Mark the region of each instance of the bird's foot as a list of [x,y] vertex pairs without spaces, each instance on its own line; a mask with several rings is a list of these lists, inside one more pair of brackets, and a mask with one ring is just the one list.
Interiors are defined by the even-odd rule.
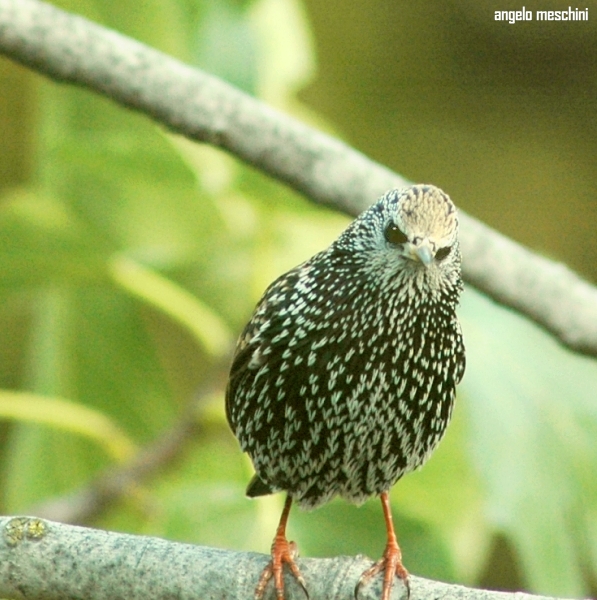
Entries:
[[363,573],[355,588],[355,599],[357,598],[359,590],[362,585],[367,583],[380,572],[384,572],[384,579],[381,600],[390,600],[395,575],[401,579],[406,588],[406,598],[409,599],[410,595],[409,575],[408,572],[402,563],[402,558],[399,546],[395,543],[388,542],[383,557]]
[[261,575],[255,591],[255,600],[261,600],[265,591],[267,584],[273,576],[277,600],[284,600],[284,591],[283,568],[284,563],[287,564],[291,572],[300,585],[307,599],[309,599],[305,581],[295,561],[298,556],[298,550],[295,542],[290,542],[284,537],[276,536],[271,548],[271,560],[263,571]]

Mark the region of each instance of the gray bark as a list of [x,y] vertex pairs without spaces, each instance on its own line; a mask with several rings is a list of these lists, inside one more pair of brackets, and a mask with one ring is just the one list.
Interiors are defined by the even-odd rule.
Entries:
[[[97,530],[26,517],[0,517],[0,597],[10,600],[22,599],[51,600],[174,600],[245,600],[253,597],[255,585],[269,557],[261,554],[235,552],[167,541],[163,539]],[[306,580],[311,600],[354,600],[354,588],[364,570],[372,564],[366,557],[338,557],[322,559],[299,559],[299,566]],[[411,576],[411,600],[418,600],[543,600],[543,597],[520,593],[506,593],[472,589]],[[381,576],[360,589],[359,600],[378,600],[381,592]],[[286,575],[286,600],[305,600],[304,593],[291,577]],[[405,598],[403,585],[397,579],[392,598]],[[272,599],[274,594],[269,586],[264,600]]]

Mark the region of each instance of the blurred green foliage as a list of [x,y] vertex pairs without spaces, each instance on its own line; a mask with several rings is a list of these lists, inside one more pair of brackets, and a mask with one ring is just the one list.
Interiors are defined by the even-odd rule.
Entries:
[[[0,67],[0,86],[9,90],[0,116],[2,131],[21,132],[2,139],[0,197],[0,506],[3,513],[20,513],[45,499],[71,491],[166,431],[199,387],[224,369],[230,348],[264,288],[277,275],[324,247],[345,227],[346,218],[312,206],[293,193],[220,152],[165,133],[152,122],[85,91],[48,82],[3,61]],[[491,580],[555,595],[582,596],[597,577],[597,362],[571,355],[531,324],[468,289],[460,313],[467,342],[468,366],[454,420],[443,443],[427,466],[398,484],[392,494],[398,533],[409,570],[420,575],[475,584],[498,572]],[[308,27],[298,0],[154,0],[143,3],[142,14],[133,0],[64,0],[60,4],[205,68],[291,112],[317,119],[296,101],[296,93],[314,71],[314,59]],[[252,470],[226,425],[223,407],[224,378],[216,377],[218,392],[205,400],[200,432],[183,459],[103,514],[97,525],[229,548],[268,551],[282,504],[280,495],[249,502],[243,492]],[[379,503],[373,500],[358,509],[337,500],[313,513],[292,512],[290,531],[305,555],[357,554],[379,555],[386,541]],[[504,557],[491,551],[498,536],[507,540],[521,580],[499,579]]]

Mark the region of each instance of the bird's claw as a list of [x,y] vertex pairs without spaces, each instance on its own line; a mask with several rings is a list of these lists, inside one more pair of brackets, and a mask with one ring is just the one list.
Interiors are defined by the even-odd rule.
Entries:
[[381,600],[390,600],[395,575],[401,579],[406,589],[406,600],[410,599],[410,591],[409,576],[408,572],[402,563],[400,550],[398,546],[393,544],[388,544],[382,558],[374,564],[362,574],[355,588],[354,592],[355,600],[357,600],[359,591],[362,585],[367,583],[380,572],[384,572],[384,579]]
[[306,587],[306,583],[295,561],[298,556],[298,550],[295,542],[289,542],[284,538],[276,538],[272,546],[271,559],[267,566],[263,570],[255,590],[255,600],[261,600],[269,581],[273,578],[275,587],[277,600],[284,600],[284,591],[283,568],[285,562],[287,564],[292,574],[301,587],[307,599],[309,600],[309,595]]

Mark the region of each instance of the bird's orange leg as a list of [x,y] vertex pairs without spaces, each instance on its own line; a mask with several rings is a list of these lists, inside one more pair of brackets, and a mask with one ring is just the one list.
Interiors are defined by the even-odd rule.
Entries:
[[394,575],[398,576],[403,582],[406,588],[407,598],[410,596],[409,576],[408,572],[402,563],[402,554],[395,534],[389,499],[388,492],[382,492],[380,496],[387,530],[387,542],[383,557],[363,573],[355,589],[355,599],[361,585],[368,582],[371,578],[383,571],[384,575],[383,588],[381,600],[390,600],[390,596],[394,581]]
[[262,572],[255,591],[255,600],[261,600],[268,582],[273,576],[277,600],[284,600],[283,564],[287,564],[295,578],[301,586],[308,600],[309,597],[305,582],[294,559],[298,556],[297,545],[293,542],[289,542],[286,537],[286,526],[292,502],[292,498],[289,494],[286,499],[284,507],[271,549],[271,560]]

